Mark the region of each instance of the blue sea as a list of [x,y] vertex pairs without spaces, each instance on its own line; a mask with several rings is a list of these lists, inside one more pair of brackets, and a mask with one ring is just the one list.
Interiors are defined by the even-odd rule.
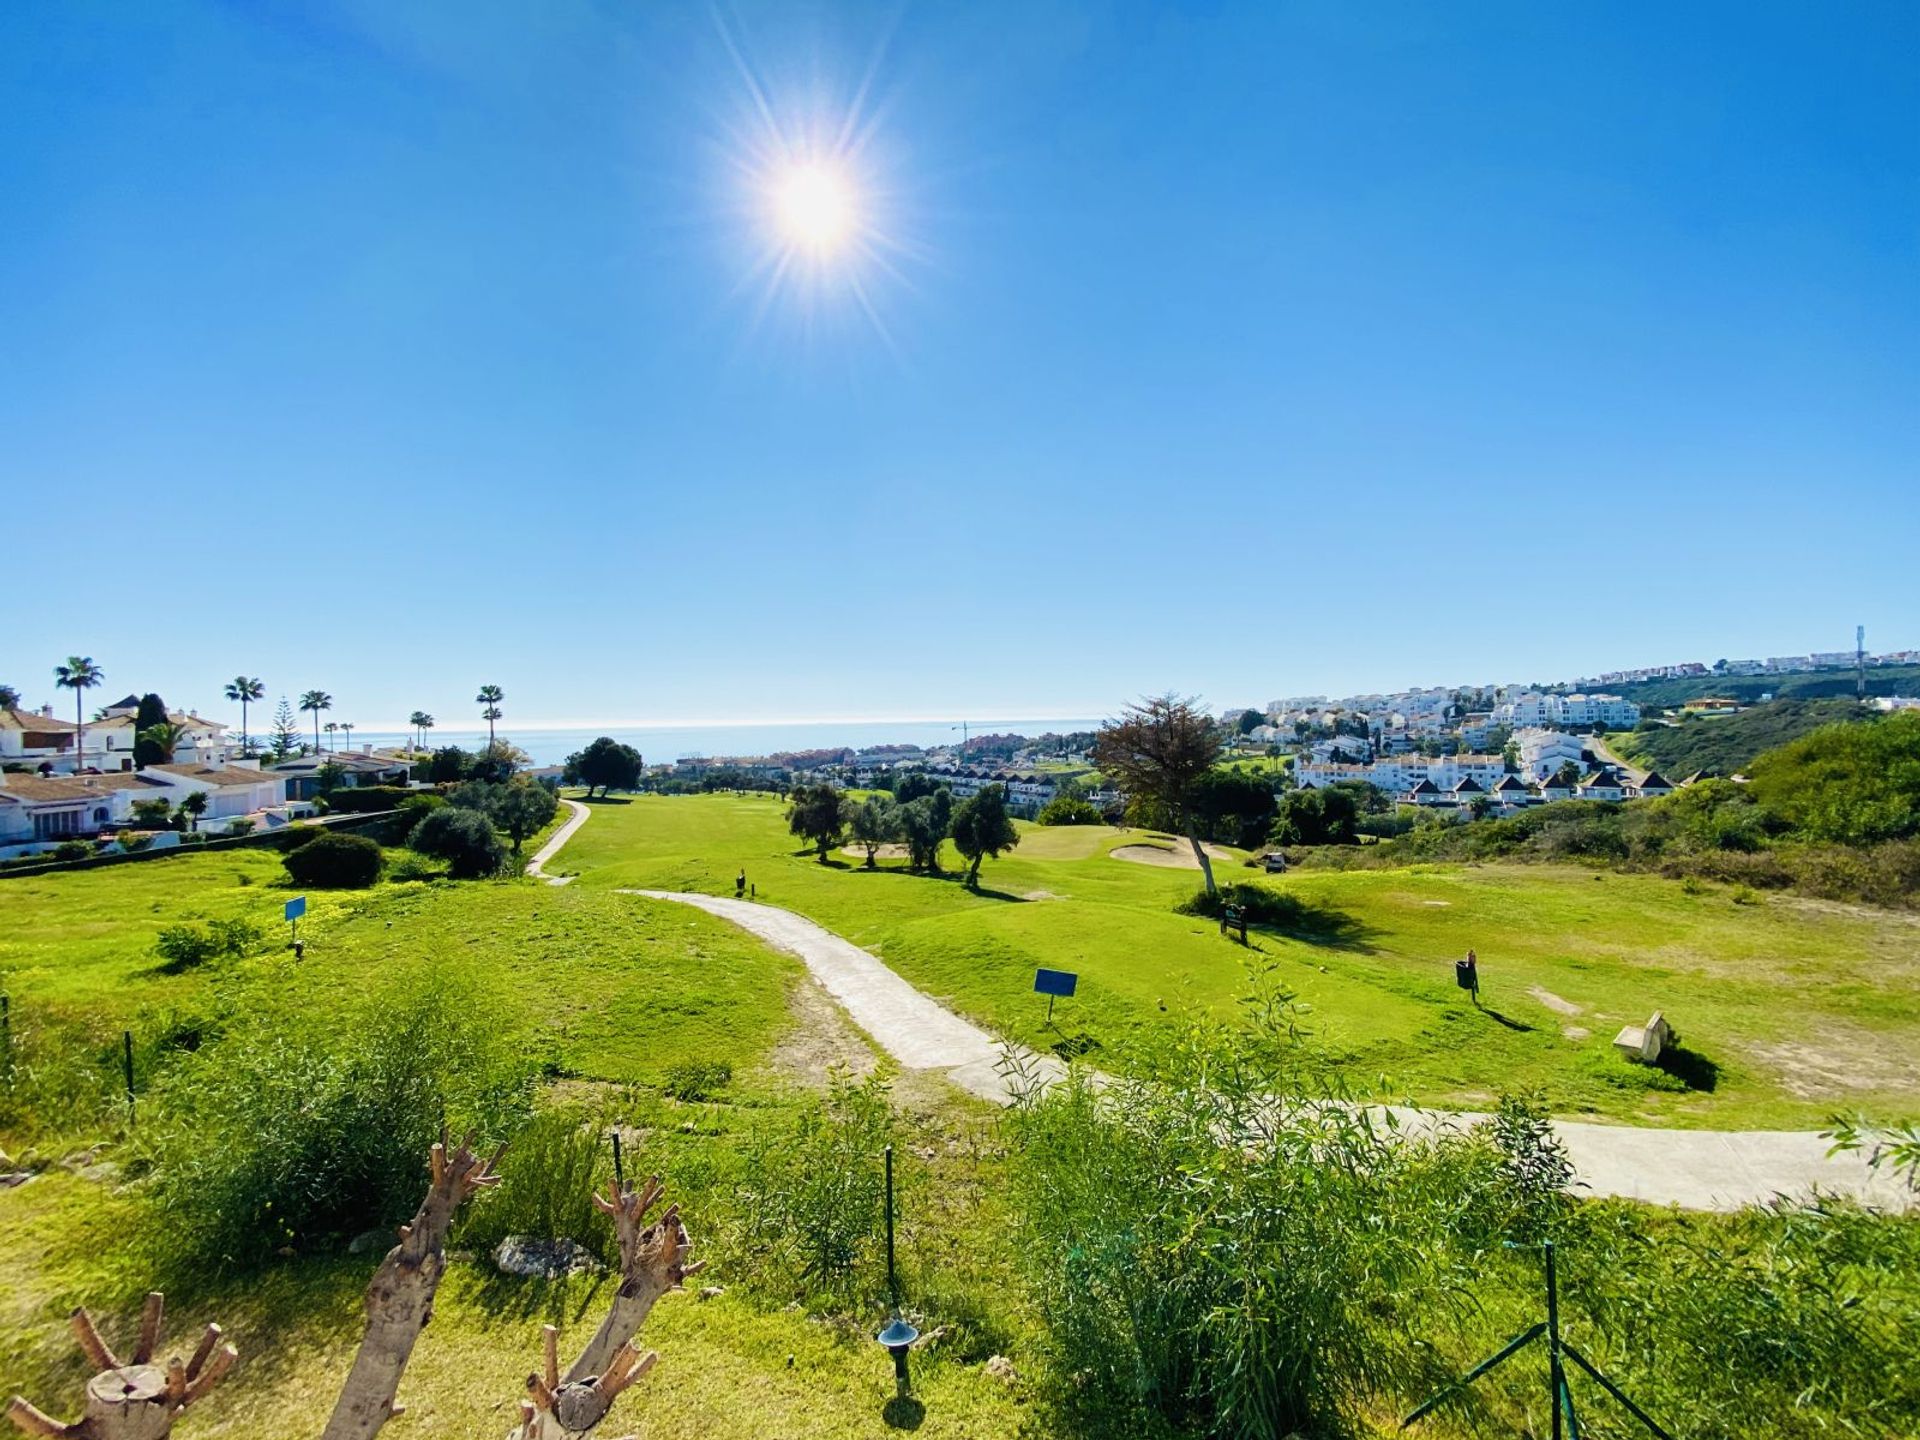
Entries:
[[[885,744],[911,744],[927,748],[957,743],[962,738],[959,722],[919,721],[832,722],[826,721],[685,726],[577,727],[524,730],[501,724],[497,734],[527,752],[536,765],[556,765],[603,733],[637,749],[649,764],[693,757],[751,756],[843,746],[858,749]],[[1083,718],[991,719],[967,723],[967,734],[1014,733],[1030,736],[1098,729],[1100,719]],[[429,746],[458,745],[471,749],[486,742],[485,726],[466,728],[439,726],[426,733]],[[356,730],[351,736],[351,749],[370,744],[377,748],[407,744],[412,737],[402,732]],[[339,737],[340,748],[349,748],[345,737]]]

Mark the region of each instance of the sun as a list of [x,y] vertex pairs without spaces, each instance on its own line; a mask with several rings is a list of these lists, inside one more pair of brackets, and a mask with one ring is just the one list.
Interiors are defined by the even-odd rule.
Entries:
[[859,208],[856,193],[843,171],[815,162],[794,163],[776,177],[772,195],[775,221],[785,243],[824,259],[843,249],[859,227]]

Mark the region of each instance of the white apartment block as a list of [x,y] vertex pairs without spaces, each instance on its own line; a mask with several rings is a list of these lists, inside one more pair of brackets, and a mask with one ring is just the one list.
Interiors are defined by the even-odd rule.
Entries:
[[1583,694],[1561,695],[1525,692],[1496,707],[1493,713],[1495,721],[1516,728],[1557,728],[1603,724],[1612,729],[1629,729],[1640,719],[1640,707],[1634,702],[1609,694]]
[[1375,760],[1369,764],[1303,763],[1296,766],[1296,779],[1301,788],[1318,788],[1341,781],[1367,782],[1392,795],[1407,795],[1425,780],[1441,791],[1452,791],[1462,780],[1471,779],[1485,790],[1491,790],[1506,773],[1503,756],[1467,754],[1427,758],[1415,754]]
[[1523,773],[1533,780],[1544,779],[1556,773],[1563,764],[1570,762],[1577,767],[1583,764],[1584,747],[1580,738],[1562,731],[1540,728],[1529,728],[1516,731],[1514,737]]

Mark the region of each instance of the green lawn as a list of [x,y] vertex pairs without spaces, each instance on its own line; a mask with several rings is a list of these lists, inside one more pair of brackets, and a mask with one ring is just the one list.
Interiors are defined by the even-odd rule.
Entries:
[[[787,1023],[787,993],[802,967],[730,926],[685,908],[578,886],[554,888],[529,881],[384,883],[370,891],[308,891],[305,960],[296,963],[286,950],[284,870],[274,854],[237,850],[0,883],[0,989],[9,993],[17,1028],[48,1021],[106,1034],[124,1025],[136,1030],[216,1008],[232,982],[267,977],[269,985],[246,987],[248,995],[271,994],[277,1004],[312,1013],[377,981],[419,972],[461,980],[563,1072],[625,1082],[655,1075],[678,1063],[723,1055],[739,1067],[764,1054]],[[159,928],[184,921],[247,917],[267,930],[270,944],[261,955],[169,976],[152,949]]]
[[[1195,872],[1116,861],[1109,850],[1148,839],[1139,831],[1024,826],[1022,847],[983,869],[983,893],[907,873],[894,861],[871,873],[845,855],[826,867],[795,851],[774,798],[690,795],[598,803],[555,867],[579,873],[582,892],[630,886],[729,893],[742,866],[763,900],[795,909],[878,953],[912,982],[973,1018],[1039,1046],[1053,1042],[1030,984],[1036,965],[1079,971],[1081,993],[1058,1012],[1065,1026],[1101,1038],[1191,1005],[1228,1013],[1253,964],[1274,964],[1324,1043],[1347,1060],[1353,1081],[1442,1104],[1482,1104],[1503,1088],[1542,1085],[1559,1111],[1717,1128],[1816,1127],[1841,1108],[1885,1117],[1910,1112],[1920,1080],[1920,927],[1908,916],[1766,896],[1746,905],[1725,888],[1570,868],[1433,866],[1391,871],[1313,872],[1269,880],[1231,862],[1216,865],[1221,877],[1272,884],[1324,908],[1331,939],[1322,943],[1264,934],[1251,955],[1171,907],[1199,885]],[[1612,1034],[1659,1007],[1689,1052],[1682,1076],[1631,1066],[1611,1053]],[[1473,946],[1482,960],[1484,1013],[1452,986],[1452,961]]]

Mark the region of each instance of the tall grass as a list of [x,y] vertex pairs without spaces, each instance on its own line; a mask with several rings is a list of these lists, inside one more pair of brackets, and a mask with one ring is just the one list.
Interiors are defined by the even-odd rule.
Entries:
[[[1509,1097],[1482,1127],[1404,1140],[1380,1113],[1347,1103],[1279,991],[1258,991],[1235,1026],[1201,1021],[1128,1057],[1127,1079],[1096,1084],[1088,1075],[1027,1093],[1009,1116],[1014,1202],[1056,1373],[1073,1379],[1058,1397],[1090,1431],[1236,1437],[1358,1434],[1381,1408],[1410,1405],[1543,1313],[1538,1241],[1555,1238],[1565,1262],[1565,1316],[1576,1341],[1676,1432],[1696,1437],[1920,1434],[1920,1223],[1827,1206],[1778,1207],[1729,1217],[1681,1216],[1613,1202],[1580,1202],[1568,1190],[1571,1173],[1538,1097]],[[1477,1433],[1527,1433],[1545,1388],[1536,1367],[1516,1360],[1451,1407]],[[1597,1434],[1609,1404],[1594,1394],[1587,1430]]]
[[290,1012],[263,1004],[246,1008],[252,1018],[167,1068],[156,1091],[155,1120],[139,1131],[137,1156],[151,1170],[159,1256],[184,1273],[214,1274],[254,1267],[283,1249],[313,1249],[407,1218],[420,1201],[429,1147],[443,1128],[505,1138],[530,1112],[534,1066],[504,1043],[479,996],[441,980],[424,985],[393,985],[335,1013]]

